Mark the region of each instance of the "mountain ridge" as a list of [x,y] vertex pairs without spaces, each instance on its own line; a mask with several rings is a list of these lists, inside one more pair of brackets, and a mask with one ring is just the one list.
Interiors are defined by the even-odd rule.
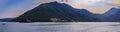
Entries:
[[52,22],[54,21],[50,19],[52,19],[57,20],[55,19],[67,22],[72,22],[74,21],[77,22],[75,21],[80,22],[116,22],[120,21],[120,16],[119,18],[120,13],[118,12],[120,9],[114,8],[112,8],[107,12],[103,14],[94,14],[90,12],[86,9],[78,9],[74,8],[71,6],[67,4],[63,3],[53,2],[49,2],[51,3],[44,3],[29,11],[28,11],[15,19],[14,19],[11,21],[18,22],[26,22],[26,19],[30,19],[36,22]]
[[[53,22],[49,20],[52,18],[56,18],[67,21],[67,22],[78,21],[84,21],[82,22],[91,21],[98,21],[98,19],[91,16],[89,16],[84,12],[85,11],[87,11],[88,15],[90,12],[89,12],[85,9],[82,9],[78,10],[74,8],[67,4],[63,3],[53,2],[49,2],[51,3],[46,3],[42,4],[35,8],[27,12],[13,20],[14,21],[20,21],[26,19],[31,19],[38,22],[43,22],[41,21],[46,22]],[[81,12],[83,13],[80,13],[80,10]],[[83,11],[81,10],[84,10],[84,11]],[[32,16],[33,15],[35,16]],[[78,11],[79,11],[79,12],[78,12]]]
[[108,10],[108,12],[107,12],[104,14],[103,14],[105,18],[104,17],[105,21],[120,21],[120,9],[116,8],[110,8],[112,9]]

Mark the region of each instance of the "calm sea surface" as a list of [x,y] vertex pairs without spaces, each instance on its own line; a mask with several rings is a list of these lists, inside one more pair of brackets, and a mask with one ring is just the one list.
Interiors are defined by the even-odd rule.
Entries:
[[29,23],[25,23],[11,22],[0,22],[0,32],[120,32],[120,23],[116,22],[69,22],[61,23],[47,22],[39,22]]

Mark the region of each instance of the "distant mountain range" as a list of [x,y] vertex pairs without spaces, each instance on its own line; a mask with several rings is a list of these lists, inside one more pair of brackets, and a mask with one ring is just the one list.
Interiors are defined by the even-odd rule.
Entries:
[[83,9],[78,9],[74,8],[67,4],[63,3],[53,2],[49,2],[51,3],[46,3],[42,4],[35,8],[31,10],[16,18],[11,21],[18,22],[22,22],[20,21],[25,22],[27,18],[28,19],[31,19],[34,23],[34,21],[37,22],[52,22],[51,19],[54,18],[56,18],[54,20],[58,19],[63,21],[70,22],[76,21],[77,22],[101,22],[105,21],[103,22],[108,21],[112,22],[116,21],[120,21],[120,15],[119,17],[120,13],[119,14],[120,10],[119,12],[120,9],[115,8],[111,8],[107,13],[103,14],[93,14],[88,11],[89,10]]
[[9,22],[15,18],[2,18],[1,20],[0,18],[0,22]]
[[111,8],[109,11],[102,15],[104,15],[103,18],[104,16],[104,21],[115,21],[119,22],[120,20],[120,9],[118,8]]

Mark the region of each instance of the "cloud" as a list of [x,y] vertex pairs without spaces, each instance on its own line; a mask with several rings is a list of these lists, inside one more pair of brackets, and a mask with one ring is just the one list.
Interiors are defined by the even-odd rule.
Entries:
[[114,6],[118,6],[120,5],[115,2],[118,0],[112,0],[110,1],[109,1],[105,4],[108,5]]

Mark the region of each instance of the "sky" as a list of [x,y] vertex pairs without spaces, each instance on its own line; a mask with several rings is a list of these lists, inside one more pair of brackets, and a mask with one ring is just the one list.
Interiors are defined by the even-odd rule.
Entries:
[[120,6],[120,0],[68,0],[68,2],[63,1],[59,0],[0,0],[0,18],[13,18],[17,17],[26,12],[34,8],[43,3],[47,3],[55,1],[57,1],[61,3],[65,3],[70,5],[75,8],[80,9],[86,9],[90,11],[91,13],[98,14],[102,14],[106,12],[111,8],[114,7],[119,8]]

